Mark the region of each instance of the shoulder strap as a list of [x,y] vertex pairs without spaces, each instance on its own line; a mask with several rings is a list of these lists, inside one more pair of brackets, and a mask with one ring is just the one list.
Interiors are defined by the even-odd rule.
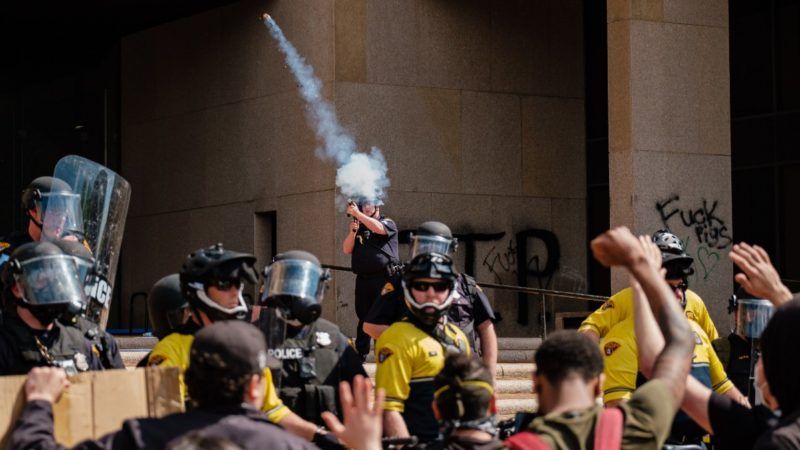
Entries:
[[595,431],[594,442],[594,450],[619,450],[621,447],[624,419],[622,410],[616,407],[604,408],[598,420]]
[[505,440],[505,443],[508,448],[512,450],[550,450],[550,448],[539,436],[534,433],[525,431],[526,432],[521,432],[514,435]]

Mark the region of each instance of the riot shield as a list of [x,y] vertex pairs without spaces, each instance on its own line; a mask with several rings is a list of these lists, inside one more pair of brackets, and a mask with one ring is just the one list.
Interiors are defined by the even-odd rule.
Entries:
[[57,162],[53,176],[64,181],[72,188],[73,193],[80,197],[80,207],[82,219],[82,231],[75,230],[59,238],[81,240],[91,252],[95,261],[95,266],[85,283],[88,302],[85,313],[86,318],[105,328],[108,316],[130,197],[130,185],[126,180],[113,171],[97,163],[75,155],[68,155]]
[[282,362],[287,357],[283,345],[286,339],[287,328],[287,323],[280,309],[272,307],[257,307],[260,313],[254,323],[261,330],[265,337],[268,355],[275,358],[281,362],[279,366],[272,369],[273,385],[280,391],[282,378]]

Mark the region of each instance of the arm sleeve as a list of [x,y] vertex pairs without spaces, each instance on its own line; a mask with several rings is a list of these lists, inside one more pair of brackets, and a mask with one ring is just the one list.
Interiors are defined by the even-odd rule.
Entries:
[[698,323],[705,332],[711,342],[719,337],[718,332],[710,316],[706,306],[704,302],[698,297]]
[[632,300],[632,291],[628,288],[614,295],[599,308],[585,319],[578,330],[591,330],[596,332],[602,338],[610,331],[613,326],[630,316]]
[[388,281],[384,286],[380,297],[375,302],[370,309],[364,322],[379,325],[390,325],[398,320],[402,317],[404,306],[402,298],[402,287]]
[[707,346],[708,352],[710,373],[713,391],[719,394],[723,394],[731,390],[734,386],[732,382],[729,378],[713,346],[706,340],[703,344]]
[[708,408],[709,421],[714,432],[715,440],[720,444],[720,448],[753,448],[758,436],[767,428],[758,421],[754,410],[748,409],[729,398],[713,393],[709,399]]
[[265,381],[265,395],[262,409],[266,414],[269,421],[273,423],[279,424],[290,412],[289,408],[285,406],[276,393],[270,369],[265,369],[263,373]]
[[383,339],[386,333],[378,340],[376,347],[377,368],[375,385],[376,389],[381,388],[385,389],[386,399],[384,405],[384,410],[391,411],[403,412],[405,404],[410,392],[410,384],[412,373],[412,362],[409,355],[393,344],[387,342]]
[[358,375],[367,376],[366,372],[361,361],[360,357],[355,349],[351,344],[348,338],[340,333],[339,336],[339,347],[341,350],[341,356],[338,364],[339,364],[341,372],[341,379],[346,381],[351,384],[355,376]]
[[46,450],[53,449],[64,449],[65,447],[59,445],[56,441],[54,435],[54,423],[52,406],[49,402],[43,401],[33,401],[26,404],[11,433],[7,446],[9,450],[37,448]]
[[392,220],[387,218],[388,219],[383,219],[379,221],[383,224],[389,238],[390,237],[395,236],[398,232],[396,223]]
[[623,430],[623,448],[627,444],[640,444],[644,441],[655,441],[656,445],[649,448],[661,448],[668,436],[671,428],[677,405],[671,395],[668,385],[661,380],[655,379],[644,384],[636,391],[627,403],[621,405],[625,414],[625,422]]
[[495,315],[488,298],[482,289],[477,285],[475,285],[475,293],[472,299],[474,315],[474,321],[477,326],[483,323],[487,320],[496,321]]

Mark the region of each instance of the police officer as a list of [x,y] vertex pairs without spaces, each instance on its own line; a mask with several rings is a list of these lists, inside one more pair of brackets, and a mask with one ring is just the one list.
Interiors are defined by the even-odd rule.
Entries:
[[161,339],[178,330],[186,323],[190,314],[189,304],[181,291],[179,274],[175,273],[163,277],[154,284],[148,294],[147,301],[148,316],[152,327],[152,333],[156,338]]
[[0,375],[26,374],[32,367],[45,366],[63,367],[70,374],[91,370],[102,370],[98,352],[78,328],[64,325],[58,320],[71,304],[85,303],[85,294],[73,259],[65,254],[56,246],[48,242],[31,242],[18,246],[2,269],[3,294],[5,302],[8,307],[3,325],[0,329]]
[[[457,294],[448,312],[449,321],[459,327],[469,339],[473,352],[478,352],[494,377],[497,357],[497,338],[494,326],[495,315],[488,299],[473,277],[459,272],[456,285]],[[396,276],[384,285],[380,298],[370,310],[364,324],[364,330],[375,339],[393,323],[401,319],[406,312],[400,276]],[[457,242],[448,226],[441,222],[430,221],[420,224],[411,238],[411,258],[421,253],[435,252],[451,256],[456,250]],[[480,347],[476,344],[479,337]]]
[[74,193],[68,184],[61,179],[45,176],[34,179],[22,193],[21,206],[24,215],[27,220],[27,228],[23,231],[15,232],[0,239],[0,267],[6,262],[16,247],[27,243],[41,240],[43,235],[51,240],[61,238],[75,231],[78,226],[78,221],[82,220],[80,211],[80,197]]
[[376,375],[376,387],[385,389],[386,396],[384,407],[384,432],[386,436],[403,438],[414,435],[424,442],[438,439],[439,428],[431,407],[434,396],[433,378],[443,369],[446,353],[471,353],[468,340],[460,329],[446,320],[446,314],[455,297],[457,276],[451,259],[446,255],[435,253],[423,253],[414,257],[404,270],[402,284],[405,302],[410,313],[402,320],[391,325],[378,339],[376,345],[377,370]]
[[346,381],[351,384],[356,375],[367,376],[358,354],[336,325],[320,317],[322,300],[329,273],[322,269],[317,258],[310,253],[303,251],[289,251],[276,256],[273,263],[264,270],[264,288],[260,302],[264,307],[258,321],[267,338],[268,353],[282,361],[282,367],[273,378],[282,402],[306,420],[322,425],[321,412],[330,411],[342,417],[338,394],[340,381]]
[[[99,354],[100,360],[104,369],[121,369],[125,368],[118,345],[113,336],[85,317],[85,304],[71,304],[59,320],[64,324],[77,327],[92,344]],[[79,277],[86,290],[86,283],[90,280],[95,268],[95,262],[91,253],[84,243],[73,240],[60,239],[51,242],[57,246],[67,255],[72,257],[78,269]]]
[[351,260],[352,271],[357,275],[356,279],[355,294],[356,314],[359,320],[357,329],[356,348],[363,360],[369,352],[371,338],[363,331],[363,323],[372,306],[378,298],[383,287],[389,279],[387,268],[399,264],[397,226],[394,221],[381,215],[379,206],[374,203],[365,201],[358,204],[351,202],[347,209],[347,214],[353,218],[349,231],[343,243],[343,253],[352,255]]
[[[737,326],[727,337],[720,337],[712,341],[712,345],[733,384],[742,392],[747,393],[750,404],[755,404],[755,391],[751,377],[752,367],[751,363],[754,346],[754,340],[744,335],[743,328]],[[740,319],[737,304],[738,299],[751,299],[756,298],[741,287],[729,301],[728,313],[734,313],[734,320],[737,325]]]
[[[179,276],[182,294],[188,300],[191,316],[179,330],[163,338],[154,346],[149,358],[149,365],[180,367],[182,373],[186,371],[189,364],[189,352],[195,333],[204,327],[216,322],[232,320],[249,320],[251,312],[242,295],[244,281],[255,284],[258,278],[254,265],[256,260],[255,256],[225,249],[221,243],[210,247],[198,250],[189,255],[182,266]],[[308,440],[324,437],[316,425],[302,419],[283,404],[276,395],[270,370],[265,370],[265,396],[262,408],[266,413],[269,420]],[[181,381],[181,393],[186,396],[186,386]]]

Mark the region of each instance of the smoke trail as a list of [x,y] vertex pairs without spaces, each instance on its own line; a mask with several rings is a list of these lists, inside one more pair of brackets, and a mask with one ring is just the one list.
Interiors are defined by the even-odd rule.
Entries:
[[307,116],[321,145],[316,151],[318,157],[328,160],[333,160],[337,167],[336,184],[342,196],[348,198],[370,200],[380,204],[385,196],[389,182],[386,162],[380,150],[374,146],[369,154],[358,152],[355,140],[339,123],[333,106],[324,99],[321,93],[322,83],[314,74],[313,68],[301,57],[295,48],[286,38],[282,31],[272,18],[265,14],[264,23],[271,35],[277,42],[280,50],[285,56],[286,63],[299,84],[301,96],[308,106]]

